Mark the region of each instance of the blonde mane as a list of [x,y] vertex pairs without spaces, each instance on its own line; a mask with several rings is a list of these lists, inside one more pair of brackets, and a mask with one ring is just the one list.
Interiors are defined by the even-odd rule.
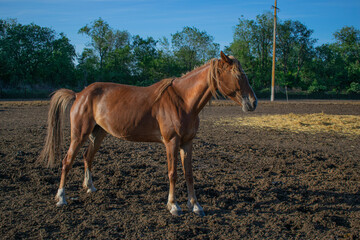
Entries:
[[[219,90],[221,94],[225,95],[224,91],[220,85],[220,81],[219,77],[222,71],[224,71],[223,66],[225,65],[221,64],[220,65],[220,60],[215,58],[210,60],[207,64],[211,65],[210,66],[207,77],[207,81],[211,92],[214,98],[218,99],[218,95],[217,90]],[[231,70],[231,73],[233,77],[233,79],[238,80],[241,75],[239,69],[242,69],[239,61],[230,55],[229,57],[233,62]]]
[[167,88],[172,85],[172,84],[175,79],[176,78],[166,78],[168,79],[164,79],[157,83],[159,85],[156,91],[157,92],[156,94],[156,98],[154,102],[155,103],[159,100]]
[[[205,67],[209,65],[209,69],[207,77],[207,82],[211,92],[214,97],[218,98],[217,90],[219,90],[221,94],[225,95],[223,90],[220,84],[220,80],[219,78],[222,71],[224,71],[224,64],[222,63],[220,64],[221,60],[219,59],[213,58],[206,63],[183,75],[180,77],[182,78],[186,77],[196,71],[198,71]],[[157,83],[158,87],[156,91],[156,98],[154,102],[155,104],[159,100],[168,87],[172,85],[173,81],[177,78],[168,78],[164,79]],[[242,69],[239,61],[232,56],[228,56],[233,62],[231,70],[232,75],[234,78],[232,79],[238,80],[241,75],[239,69]]]

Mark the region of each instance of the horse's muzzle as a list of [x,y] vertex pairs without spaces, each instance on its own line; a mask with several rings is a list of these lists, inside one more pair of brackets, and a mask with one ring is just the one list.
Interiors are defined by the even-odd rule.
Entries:
[[242,108],[244,112],[250,111],[254,111],[256,109],[257,105],[257,100],[256,96],[252,97],[251,97],[245,96],[247,97],[242,97]]

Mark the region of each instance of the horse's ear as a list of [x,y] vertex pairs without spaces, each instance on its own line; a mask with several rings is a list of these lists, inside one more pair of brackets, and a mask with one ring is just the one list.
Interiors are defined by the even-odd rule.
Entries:
[[224,54],[222,50],[220,54],[221,55],[221,59],[224,61],[229,64],[232,64],[232,60],[225,54]]

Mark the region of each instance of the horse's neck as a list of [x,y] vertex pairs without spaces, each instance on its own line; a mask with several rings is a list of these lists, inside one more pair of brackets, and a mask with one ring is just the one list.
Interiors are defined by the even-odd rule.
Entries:
[[174,83],[178,93],[182,98],[184,102],[188,112],[191,112],[195,114],[198,114],[210,99],[212,95],[207,81],[207,77],[209,69],[209,65],[207,64],[187,74]]

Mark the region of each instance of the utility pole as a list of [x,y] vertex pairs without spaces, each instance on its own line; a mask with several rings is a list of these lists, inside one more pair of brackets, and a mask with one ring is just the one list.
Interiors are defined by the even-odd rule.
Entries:
[[271,101],[274,101],[275,83],[275,61],[276,43],[276,32],[277,14],[277,0],[275,0],[275,5],[273,6],[274,10],[274,22],[273,39],[273,51],[272,68],[272,75],[271,92]]

